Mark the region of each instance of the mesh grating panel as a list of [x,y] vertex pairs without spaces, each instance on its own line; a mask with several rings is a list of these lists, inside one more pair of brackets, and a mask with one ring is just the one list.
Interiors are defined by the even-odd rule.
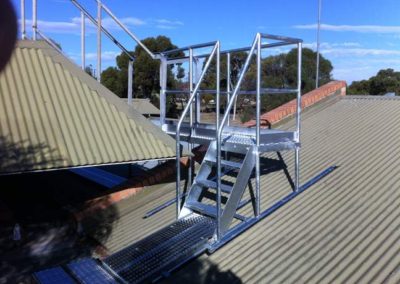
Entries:
[[81,283],[88,284],[94,283],[103,284],[110,284],[119,283],[110,275],[93,259],[86,258],[80,260],[74,261],[68,264],[68,268],[75,277],[80,280]]
[[137,283],[148,279],[152,277],[156,277],[167,269],[172,267],[188,258],[200,250],[204,249],[208,239],[212,237],[215,229],[215,224],[213,219],[195,214],[193,214],[183,219],[178,221],[123,250],[112,255],[105,259],[105,263],[116,273],[126,281],[130,283]]
[[63,284],[75,284],[76,282],[60,267],[57,267],[53,268],[47,269],[34,273],[33,275],[37,282],[43,284],[52,284],[56,283]]

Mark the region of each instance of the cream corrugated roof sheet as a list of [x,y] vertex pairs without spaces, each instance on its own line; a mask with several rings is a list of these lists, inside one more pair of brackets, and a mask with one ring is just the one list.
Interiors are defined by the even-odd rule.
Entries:
[[170,158],[175,156],[175,145],[174,141],[141,115],[55,50],[44,42],[20,41],[10,62],[0,76],[0,174],[10,173],[116,163],[144,160]]
[[[301,178],[302,184],[329,166],[337,165],[337,169],[311,188],[210,256],[204,255],[182,268],[167,280],[171,283],[384,283],[400,283],[400,100],[395,98],[357,97],[330,98],[304,112],[302,123]],[[175,207],[171,206],[162,212],[147,219],[141,217],[149,210],[174,196],[174,183],[161,189],[157,188],[145,195],[126,200],[119,205],[120,219],[115,224],[112,234],[105,243],[112,253],[173,221]],[[266,208],[290,191],[284,172],[280,171],[261,176],[262,208]],[[293,171],[293,153],[288,151],[284,155],[290,171]],[[293,121],[288,121],[279,127],[286,128],[293,127]],[[250,207],[242,213],[251,211]]]
[[[160,115],[160,110],[155,106],[151,103],[149,99],[132,98],[132,107],[140,113],[144,115]],[[126,103],[128,103],[128,99],[124,98],[122,100]]]

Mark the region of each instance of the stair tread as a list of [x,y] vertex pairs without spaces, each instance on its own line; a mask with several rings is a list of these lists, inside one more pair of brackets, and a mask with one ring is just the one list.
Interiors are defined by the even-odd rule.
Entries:
[[[199,202],[191,202],[186,205],[188,208],[198,213],[200,213],[204,215],[216,218],[217,214],[217,210],[216,206]],[[233,217],[242,221],[246,221],[244,220],[248,219],[244,216],[236,213]],[[221,214],[223,210],[221,208]]]
[[[207,180],[196,180],[196,183],[202,186],[214,189],[217,189],[217,184],[215,181]],[[234,187],[221,183],[221,190],[222,192],[230,194],[233,188]]]
[[[233,161],[225,160],[221,160],[221,164],[222,166],[226,166],[232,168],[240,169],[242,167],[242,163]],[[216,159],[207,159],[207,161],[214,163],[216,163]]]
[[215,206],[198,202],[190,202],[192,203],[188,203],[186,206],[194,211],[195,211],[202,214],[213,217],[216,217],[217,209]]

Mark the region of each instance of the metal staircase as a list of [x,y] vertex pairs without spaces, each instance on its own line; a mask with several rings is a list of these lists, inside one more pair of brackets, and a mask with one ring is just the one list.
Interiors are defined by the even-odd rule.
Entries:
[[[147,237],[102,260],[87,258],[73,261],[67,264],[34,273],[34,277],[38,283],[139,283],[145,281],[154,281],[164,276],[186,262],[204,252],[213,252],[285,204],[310,187],[336,168],[330,167],[303,185],[299,185],[300,162],[299,157],[300,139],[301,87],[301,65],[302,41],[297,39],[258,33],[250,47],[221,51],[220,41],[195,45],[154,54],[131,32],[127,29],[109,9],[97,0],[97,20],[76,0],[70,0],[81,12],[82,26],[82,68],[85,66],[84,52],[85,44],[85,17],[97,26],[98,43],[98,69],[101,70],[101,33],[107,36],[130,58],[128,98],[132,101],[133,56],[102,26],[101,15],[103,10],[138,44],[155,60],[160,60],[160,123],[161,129],[176,139],[176,221]],[[297,83],[295,88],[270,88],[262,82],[261,57],[263,49],[294,45],[298,53]],[[268,208],[262,210],[260,185],[261,167],[260,161],[262,153],[278,152],[278,160],[288,179],[292,192]],[[266,95],[295,94],[297,99],[294,130],[267,129],[261,128],[261,96]],[[256,108],[256,128],[247,128],[230,125],[230,115],[238,96],[243,94],[255,96]],[[208,149],[196,174],[194,161],[190,159],[187,179],[188,189],[185,193],[181,187],[181,161],[182,141],[192,150],[197,145],[208,145]],[[168,68],[169,64],[188,64],[188,90],[167,90]],[[201,97],[203,93],[214,94],[216,102],[216,118],[214,124],[202,123],[200,113]],[[176,94],[187,95],[186,105],[178,120],[166,119],[166,108],[167,96]],[[244,64],[237,82],[232,89],[230,58],[235,52],[247,52],[248,56]],[[254,90],[241,90],[245,74],[255,60],[256,80]],[[215,90],[202,90],[201,86],[210,66],[215,64]],[[280,153],[287,150],[294,151],[294,183],[292,180]],[[227,90],[220,90],[221,55],[227,58],[226,74]],[[252,203],[254,215],[248,216],[240,213],[241,209]],[[33,27],[35,39],[37,33],[45,39],[47,38],[38,30],[36,16],[34,15]],[[226,104],[224,114],[220,118],[221,102],[221,94],[226,96]],[[147,216],[151,216],[174,202],[169,202]],[[202,70],[199,75],[195,72],[203,59]],[[208,52],[195,54],[199,50],[212,49]],[[247,187],[249,191],[249,197],[244,198]],[[176,54],[183,54],[183,58],[176,58]],[[34,13],[37,0],[33,0]]]

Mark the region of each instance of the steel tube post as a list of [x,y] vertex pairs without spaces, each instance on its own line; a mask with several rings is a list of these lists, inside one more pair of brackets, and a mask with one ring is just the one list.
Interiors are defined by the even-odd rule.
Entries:
[[261,101],[260,103],[261,83],[261,36],[259,33],[257,36],[258,39],[257,44],[257,82],[256,93],[257,91],[256,100],[256,154],[255,152],[256,158],[256,212],[256,216],[259,216],[260,212],[260,161],[259,157],[260,135],[260,118],[261,112],[260,107]]
[[166,96],[167,76],[167,61],[165,57],[163,57],[159,60],[161,60],[160,69],[160,123],[161,127],[165,124],[166,114]]
[[25,9],[25,0],[21,0],[20,4],[21,6],[21,36],[22,40],[26,39],[26,26]]
[[85,15],[81,10],[81,66],[82,70],[85,70],[86,65],[85,60]]
[[102,23],[102,5],[100,1],[97,1],[97,81],[100,82],[101,80],[101,41]]
[[[196,123],[200,123],[201,119],[201,101],[200,92],[198,92],[196,93],[195,106],[195,121]],[[194,64],[194,83],[197,84],[198,82],[198,61],[195,57],[193,62]]]
[[[221,180],[222,176],[221,169],[221,144],[217,144],[217,158],[216,156],[217,162],[217,241],[221,240]],[[216,65],[216,129],[219,129],[220,125],[220,44],[218,40],[217,44]]]
[[131,60],[129,60],[128,67],[128,95],[127,93],[128,103],[130,105],[132,105],[133,95],[133,61]]
[[[196,102],[197,94],[193,93],[193,49],[189,47],[189,89],[190,93],[188,101],[189,101],[190,97],[194,96]],[[192,182],[193,165],[193,161],[191,156],[189,156],[189,160],[188,179],[188,186],[191,186]],[[193,103],[194,102],[190,103],[190,108],[189,112],[190,112],[189,116],[190,122],[189,120],[190,126],[190,130],[192,133],[193,129]],[[191,154],[193,146],[193,144],[192,143],[188,143],[188,149]]]
[[33,40],[36,40],[37,38],[37,0],[33,0],[32,3],[32,36]]
[[322,1],[320,0],[318,0],[318,17],[317,36],[317,49],[316,68],[316,88],[320,87],[319,86],[319,74],[320,56],[320,31],[321,13],[321,7]]
[[[301,100],[301,75],[302,67],[301,69],[302,63],[302,44],[300,41],[298,44],[298,68],[297,73],[298,71],[297,92],[297,103],[296,124],[296,143],[300,143],[300,127],[301,120],[300,122],[301,108],[302,105]],[[296,146],[295,153],[295,190],[298,191],[299,189],[300,166],[300,159],[299,146]]]
[[[231,59],[231,55],[229,52],[226,54],[227,58],[227,72],[226,79],[227,85],[226,89],[227,93],[226,99],[227,98],[226,108],[228,105],[230,100],[230,96],[231,86],[230,87],[231,81],[231,75],[230,77],[231,71],[231,65],[230,63]],[[229,127],[230,121],[230,114],[228,114],[228,119],[227,124]]]

